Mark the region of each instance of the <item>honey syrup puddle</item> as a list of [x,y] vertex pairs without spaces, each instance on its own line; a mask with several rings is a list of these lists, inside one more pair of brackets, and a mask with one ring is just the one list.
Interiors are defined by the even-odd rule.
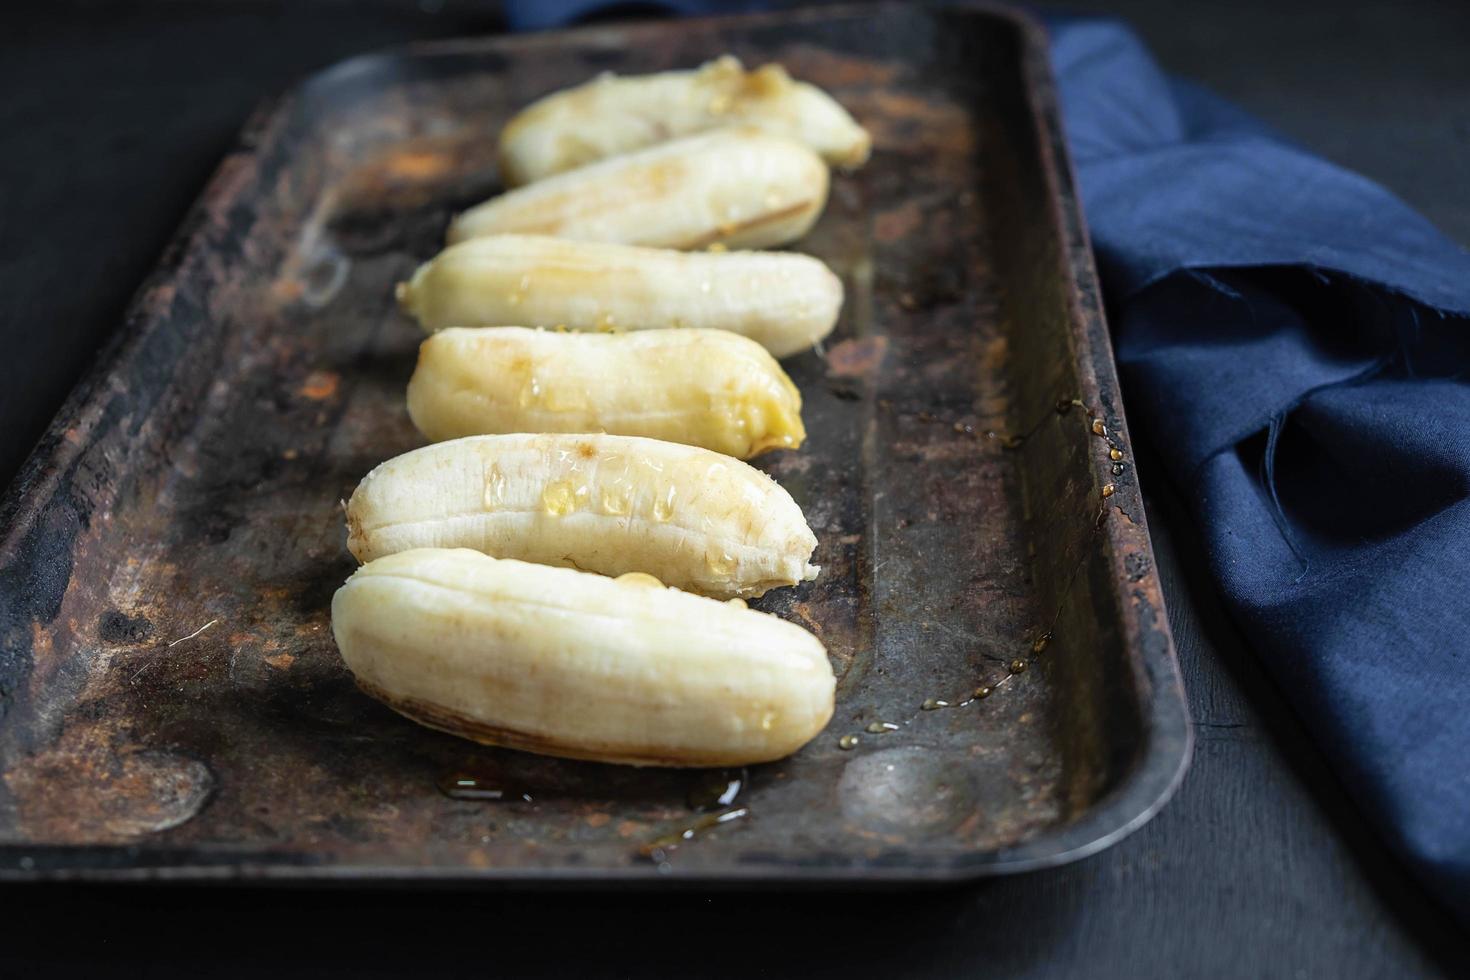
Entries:
[[481,802],[513,801],[530,803],[534,802],[533,797],[527,793],[508,788],[504,782],[490,776],[461,770],[446,773],[437,780],[436,786],[442,794],[454,800]]
[[750,808],[742,806],[703,815],[680,829],[647,842],[639,847],[639,855],[656,862],[661,873],[668,873],[672,868],[668,859],[673,851],[711,829],[750,817]]
[[690,809],[702,813],[696,818],[672,831],[663,834],[641,845],[638,849],[639,856],[656,862],[659,873],[667,873],[673,869],[668,859],[676,849],[715,828],[749,818],[751,811],[747,805],[733,806],[749,784],[748,768],[737,769],[702,771],[688,792],[686,801]]
[[732,805],[749,782],[748,768],[743,767],[738,770],[712,770],[702,771],[686,796],[686,801],[690,809],[697,812],[711,810]]

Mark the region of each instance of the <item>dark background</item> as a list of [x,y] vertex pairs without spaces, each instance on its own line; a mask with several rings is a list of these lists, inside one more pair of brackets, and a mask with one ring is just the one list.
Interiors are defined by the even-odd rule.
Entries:
[[[1066,868],[949,891],[868,894],[580,895],[53,887],[0,889],[0,976],[353,975],[758,976],[1337,977],[1470,975],[1467,933],[1416,888],[1370,832],[1217,604],[1191,529],[1172,493],[1145,456],[1139,465],[1198,739],[1194,766],[1178,796],[1151,824],[1112,850]],[[0,10],[0,486],[9,479],[103,339],[120,325],[127,302],[256,102],[342,57],[410,39],[494,32],[504,27],[495,3],[368,0],[31,3]],[[1242,103],[1298,142],[1390,186],[1461,243],[1470,242],[1470,3],[1195,2],[1118,0],[1071,5],[1129,17],[1165,64]]]

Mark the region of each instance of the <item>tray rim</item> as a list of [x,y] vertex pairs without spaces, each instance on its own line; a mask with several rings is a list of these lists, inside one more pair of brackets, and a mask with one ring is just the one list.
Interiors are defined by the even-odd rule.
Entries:
[[[1127,513],[1138,537],[1132,551],[1147,555],[1152,642],[1143,642],[1136,617],[1125,614],[1119,576],[1110,579],[1126,647],[1135,650],[1147,689],[1141,708],[1145,739],[1131,772],[1076,820],[1010,847],[990,851],[944,850],[905,864],[860,859],[838,864],[756,863],[662,873],[651,862],[617,867],[477,867],[385,862],[331,863],[292,860],[293,852],[238,848],[153,847],[146,843],[66,845],[0,844],[0,882],[124,882],[245,884],[475,886],[521,888],[667,886],[905,886],[950,884],[1068,864],[1104,850],[1141,828],[1167,804],[1181,784],[1193,756],[1194,736],[1139,489],[1131,482],[1118,486],[1115,503]],[[135,360],[144,338],[157,327],[173,282],[210,229],[251,186],[251,164],[285,124],[292,104],[385,62],[574,42],[609,30],[604,24],[522,35],[499,35],[412,42],[349,57],[303,77],[282,94],[262,99],[196,199],[157,263],[129,302],[120,327],[111,334],[75,385],[0,499],[0,564],[7,564],[41,522],[64,477],[87,448],[119,369]],[[1025,96],[1037,132],[1048,210],[1065,246],[1058,254],[1061,273],[1069,284],[1068,317],[1079,366],[1093,369],[1096,383],[1117,391],[1115,364],[1093,255],[1062,123],[1044,25],[1026,10],[984,0],[921,7],[927,16],[980,15],[1008,24],[1021,41]],[[732,26],[841,20],[906,8],[904,4],[887,0],[751,14],[619,24],[619,32],[656,33],[689,23]],[[1107,549],[1115,557],[1124,548],[1114,521],[1102,530]],[[1107,409],[1111,425],[1128,437],[1120,399]]]

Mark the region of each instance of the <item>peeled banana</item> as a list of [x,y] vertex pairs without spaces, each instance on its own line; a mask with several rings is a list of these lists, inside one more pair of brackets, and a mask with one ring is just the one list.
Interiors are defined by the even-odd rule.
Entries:
[[833,713],[835,680],[821,641],[800,627],[768,614],[652,585],[510,560],[497,560],[469,550],[420,549],[380,558],[358,569],[334,595],[331,620],[338,648],[362,689],[416,722],[484,743],[563,757],[656,766],[726,766],[770,761],[791,754],[821,731]]
[[458,215],[447,233],[451,243],[491,234],[510,233],[542,234],[571,239],[690,249],[719,243],[731,248],[762,248],[786,243],[804,235],[824,208],[830,179],[824,162],[804,144],[748,125],[711,131],[598,162],[505,193]]
[[703,449],[639,437],[607,435],[512,434],[467,437],[423,447],[380,464],[362,480],[347,506],[348,548],[361,562],[420,547],[470,547],[490,555],[615,575],[645,571],[674,587],[723,598],[758,596],[772,588],[814,579],[821,570],[809,561],[817,543],[798,506],[780,485],[746,463]]
[[871,146],[870,136],[843,107],[816,86],[793,80],[781,65],[770,64],[748,73],[734,56],[726,55],[693,71],[674,71],[631,77],[604,75],[580,86],[559,92],[537,101],[511,119],[500,136],[501,178],[512,187],[667,140],[742,121],[805,142],[833,166],[856,167],[867,161]]
[[502,326],[563,327],[574,330],[632,330],[688,327],[727,330],[753,339],[779,358],[807,348],[833,331],[843,302],[843,283],[820,260],[801,254],[773,252],[688,253],[626,245],[570,241],[543,236],[495,235],[453,245],[422,266],[396,291],[401,305],[428,331],[447,327]]
[[521,432],[614,434],[647,437],[698,446],[741,459],[773,448],[797,448],[804,439],[799,392],[771,355],[754,341],[720,330],[654,330],[625,334],[578,334],[503,327],[443,330],[423,342],[407,394],[409,415],[424,435],[435,442],[471,435]]

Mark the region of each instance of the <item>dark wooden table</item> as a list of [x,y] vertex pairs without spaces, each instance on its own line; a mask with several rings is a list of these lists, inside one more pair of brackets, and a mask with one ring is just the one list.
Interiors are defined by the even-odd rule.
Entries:
[[[554,976],[752,976],[1319,977],[1470,976],[1467,934],[1410,882],[1368,829],[1217,603],[1186,517],[1147,459],[1140,461],[1159,561],[1199,737],[1194,767],[1177,798],[1155,821],[1116,848],[1067,868],[968,888],[916,894],[583,895],[47,888],[0,891],[0,975],[138,976],[384,974]],[[414,38],[490,32],[500,25],[493,5],[467,1],[196,0],[184,3],[46,4],[0,12],[0,482],[7,479],[122,310],[257,98],[344,56]],[[1073,4],[1131,17],[1169,68],[1188,73],[1257,112],[1296,140],[1391,186],[1461,242],[1470,242],[1470,8],[1465,3],[1249,2],[1189,5],[1160,0]]]

